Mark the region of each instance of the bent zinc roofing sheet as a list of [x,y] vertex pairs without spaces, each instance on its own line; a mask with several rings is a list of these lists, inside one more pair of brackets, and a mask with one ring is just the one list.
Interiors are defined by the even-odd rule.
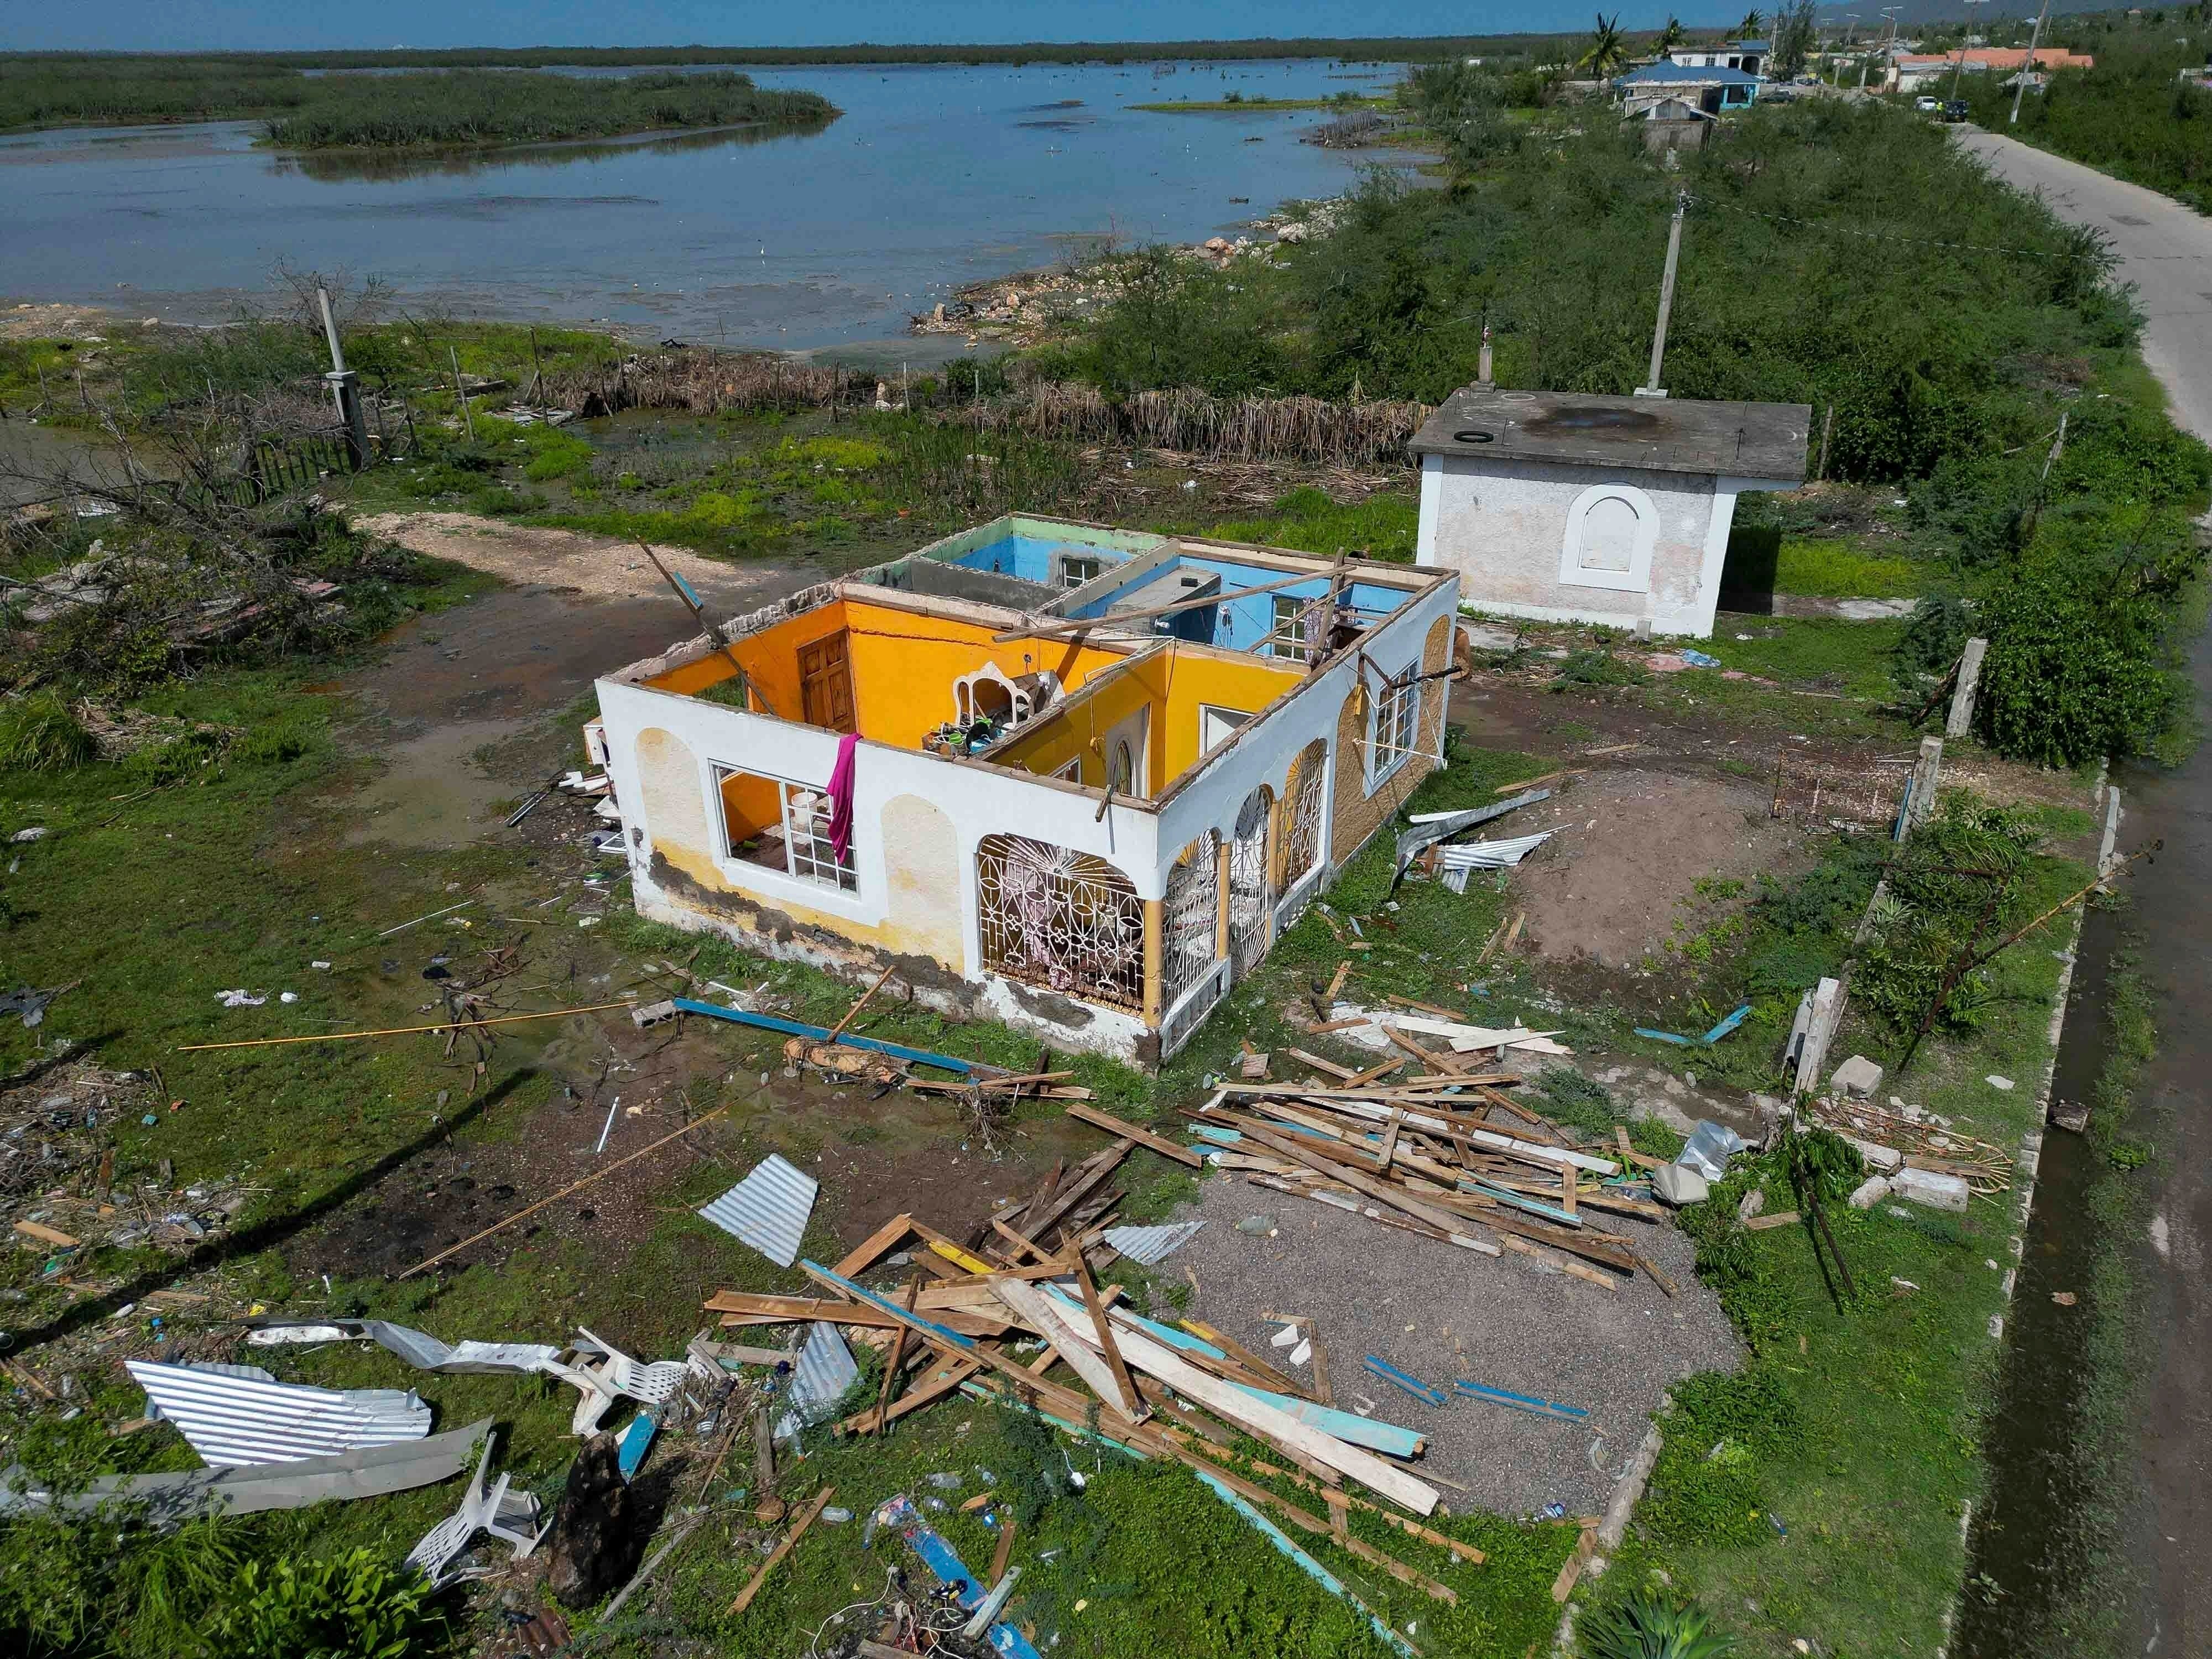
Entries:
[[192,1448],[211,1466],[244,1466],[289,1462],[425,1437],[431,1425],[432,1412],[412,1391],[390,1389],[333,1390],[278,1382],[265,1371],[248,1366],[215,1366],[133,1360],[125,1363],[129,1372],[148,1394],[148,1416],[173,1422]]
[[789,1267],[795,1261],[818,1185],[779,1154],[771,1154],[732,1188],[697,1212],[702,1217],[758,1250],[780,1267]]

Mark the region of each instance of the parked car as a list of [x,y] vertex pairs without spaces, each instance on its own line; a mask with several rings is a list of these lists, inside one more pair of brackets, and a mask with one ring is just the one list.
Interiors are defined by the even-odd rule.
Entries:
[[1936,113],[1941,106],[1940,100],[1934,97],[1923,95],[1916,99],[1914,106],[1917,112],[1923,113]]
[[1941,114],[1942,120],[1948,123],[1962,123],[1969,118],[1969,106],[1967,101],[1961,100],[1948,100],[1942,104]]

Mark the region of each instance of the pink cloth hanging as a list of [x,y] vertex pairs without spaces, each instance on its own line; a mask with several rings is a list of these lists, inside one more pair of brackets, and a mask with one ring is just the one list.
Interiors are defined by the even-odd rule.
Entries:
[[842,735],[827,787],[831,800],[830,839],[834,854],[841,865],[849,861],[854,822],[854,793],[858,736],[853,732]]

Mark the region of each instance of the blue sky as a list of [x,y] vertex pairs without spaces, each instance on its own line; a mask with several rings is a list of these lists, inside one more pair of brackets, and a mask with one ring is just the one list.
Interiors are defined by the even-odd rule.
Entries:
[[[706,0],[652,0],[617,5],[578,0],[491,0],[491,3],[457,4],[434,0],[381,0],[374,5],[303,3],[303,0],[98,0],[68,7],[14,1],[0,8],[0,49],[252,49],[470,46],[783,45],[859,42],[954,42],[1443,34],[1587,28],[1591,20],[1591,0],[1525,0],[1516,4],[1408,0],[1389,8],[1334,0],[1071,0],[1043,6],[1032,0],[814,0],[811,4],[710,3]],[[1668,6],[1620,3],[1627,27],[1656,27]],[[1719,26],[1740,17],[1742,9],[1682,4],[1685,19]]]

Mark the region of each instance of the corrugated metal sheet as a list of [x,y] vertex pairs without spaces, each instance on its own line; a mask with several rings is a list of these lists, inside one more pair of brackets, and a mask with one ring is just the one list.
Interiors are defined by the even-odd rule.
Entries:
[[818,1188],[817,1182],[778,1154],[772,1154],[729,1191],[700,1210],[698,1214],[761,1252],[778,1266],[788,1267],[794,1262]]
[[1155,1264],[1186,1244],[1205,1224],[1200,1219],[1175,1224],[1149,1226],[1121,1226],[1108,1230],[1103,1236],[1105,1243],[1123,1255],[1147,1266]]
[[431,1425],[432,1412],[412,1391],[375,1389],[338,1391],[276,1382],[254,1367],[210,1367],[130,1360],[126,1369],[149,1395],[148,1416],[173,1422],[191,1446],[211,1466],[237,1467],[287,1462],[425,1437]]
[[793,1370],[787,1396],[793,1409],[778,1426],[778,1434],[788,1431],[793,1419],[810,1425],[829,1416],[859,1376],[859,1369],[847,1344],[835,1325],[823,1321],[811,1325],[807,1340],[793,1359]]

